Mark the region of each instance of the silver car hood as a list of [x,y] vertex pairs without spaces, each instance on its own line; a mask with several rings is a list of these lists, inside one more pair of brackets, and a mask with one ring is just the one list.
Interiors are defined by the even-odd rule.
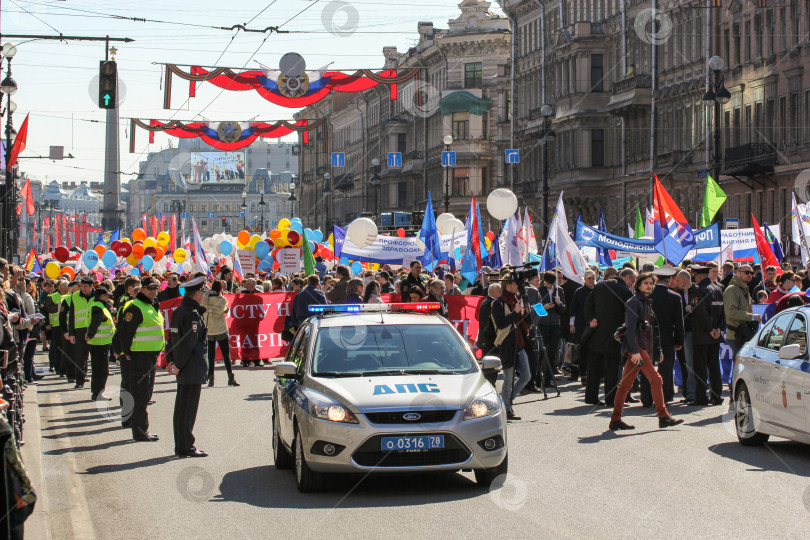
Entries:
[[390,410],[437,409],[463,409],[475,396],[482,384],[488,384],[480,372],[463,375],[414,375],[344,378],[312,378],[312,386],[338,400],[354,412],[369,412]]

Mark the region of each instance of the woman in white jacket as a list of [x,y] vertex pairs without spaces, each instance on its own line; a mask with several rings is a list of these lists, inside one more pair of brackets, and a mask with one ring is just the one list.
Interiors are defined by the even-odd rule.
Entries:
[[207,335],[208,347],[208,387],[214,387],[214,374],[216,347],[219,344],[228,376],[228,386],[239,386],[234,377],[230,358],[228,329],[225,316],[228,311],[228,303],[222,293],[225,284],[219,280],[213,282],[211,290],[207,291],[203,300],[202,305],[206,310],[204,318],[208,331]]

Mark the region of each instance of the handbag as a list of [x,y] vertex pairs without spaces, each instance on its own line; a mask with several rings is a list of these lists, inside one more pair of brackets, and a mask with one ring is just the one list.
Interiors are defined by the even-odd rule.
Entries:
[[580,345],[572,342],[566,342],[564,352],[564,357],[563,362],[571,366],[579,366],[580,362]]

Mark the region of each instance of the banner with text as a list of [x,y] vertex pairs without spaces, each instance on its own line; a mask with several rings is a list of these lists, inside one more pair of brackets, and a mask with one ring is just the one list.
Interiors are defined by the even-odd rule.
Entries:
[[[756,247],[756,242],[753,228],[746,228],[742,229],[725,229],[721,230],[721,245],[725,246],[733,243],[733,250],[734,260],[740,262],[759,262],[759,259]],[[697,246],[698,248],[697,252],[691,252],[686,256],[693,260],[699,262],[709,261],[714,259],[719,255],[720,249],[700,249],[701,246]],[[781,229],[779,224],[773,225],[768,224],[769,228],[776,238],[781,238]]]
[[[604,232],[581,222],[577,222],[575,240],[578,245],[611,249],[633,253],[655,253],[654,241],[621,237]],[[720,234],[719,223],[710,226],[695,232],[696,249],[720,248]]]
[[[225,295],[229,308],[226,318],[229,331],[230,354],[232,359],[251,360],[279,358],[285,355],[289,344],[282,341],[281,336],[286,316],[290,314],[293,299],[297,293],[289,292],[278,293],[234,294]],[[446,297],[448,306],[449,319],[465,340],[472,345],[478,333],[478,314],[479,308],[485,297],[468,295],[451,295]],[[167,343],[171,315],[182,301],[182,297],[160,303],[160,309],[164,316]],[[387,303],[400,301],[397,294],[382,294],[382,300]],[[161,355],[159,366],[166,366],[165,356]],[[221,352],[217,350],[217,360],[222,360]]]
[[[338,253],[337,247],[335,251],[336,256],[345,257],[353,261],[367,262],[394,265],[409,265],[411,261],[423,255],[425,248],[424,243],[417,237],[403,237],[378,235],[376,240],[368,247],[360,247],[352,243],[345,234],[345,230],[335,227],[336,234],[335,238],[337,243],[342,246]],[[456,235],[440,235],[440,249],[445,260],[452,244],[454,253],[458,250],[464,253],[467,243],[467,235],[463,231]]]

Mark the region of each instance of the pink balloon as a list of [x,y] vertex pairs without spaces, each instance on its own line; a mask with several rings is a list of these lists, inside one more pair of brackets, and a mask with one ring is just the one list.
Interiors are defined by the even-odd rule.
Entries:
[[161,284],[160,289],[161,291],[167,288],[167,282],[165,281]]

